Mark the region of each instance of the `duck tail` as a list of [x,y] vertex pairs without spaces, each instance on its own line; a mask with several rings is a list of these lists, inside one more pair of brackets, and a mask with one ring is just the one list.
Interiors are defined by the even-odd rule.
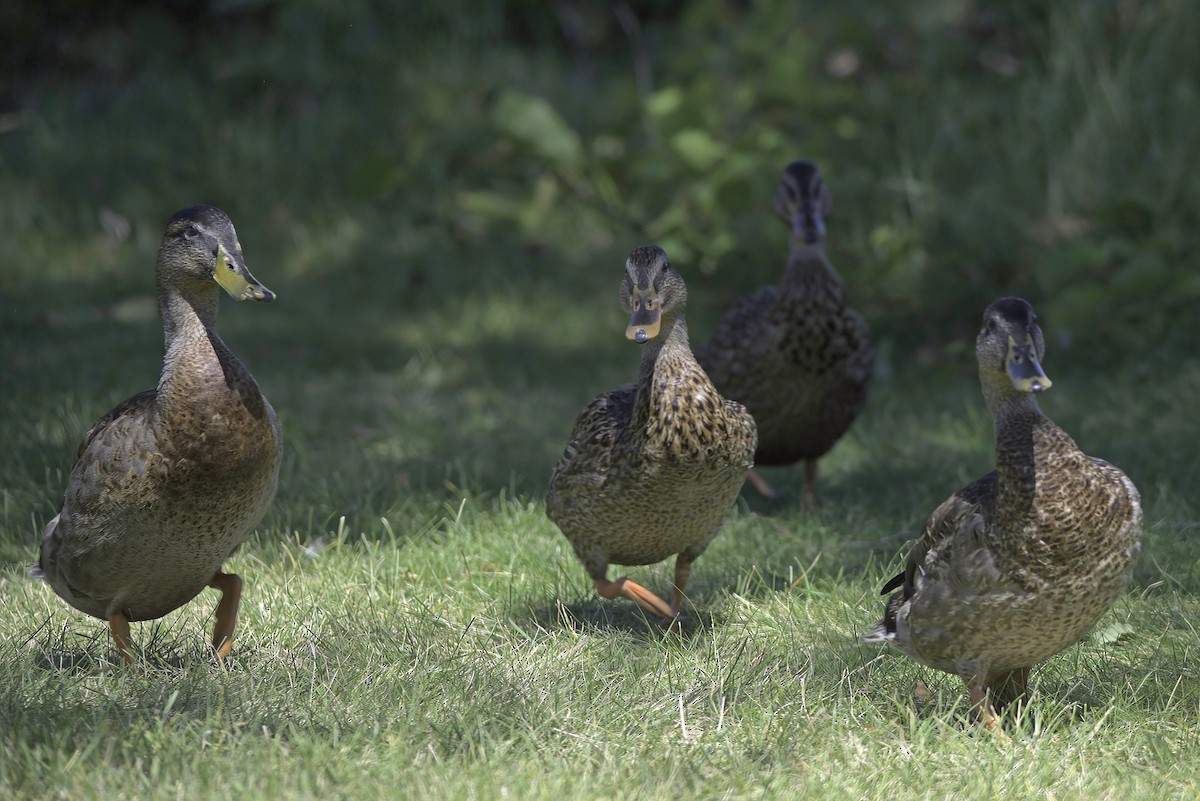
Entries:
[[46,544],[54,534],[57,528],[62,515],[61,511],[47,525],[43,536],[43,540],[39,550],[39,558],[37,562],[29,568],[28,574],[31,578],[44,580],[48,580],[48,577],[43,566],[43,562],[46,552]]
[[887,621],[881,620],[870,630],[863,636],[863,641],[869,643],[884,643],[894,641],[896,636],[894,629],[888,629]]
[[895,641],[897,637],[897,615],[900,607],[905,601],[904,592],[895,592],[888,600],[883,618],[864,636],[864,642],[874,643]]

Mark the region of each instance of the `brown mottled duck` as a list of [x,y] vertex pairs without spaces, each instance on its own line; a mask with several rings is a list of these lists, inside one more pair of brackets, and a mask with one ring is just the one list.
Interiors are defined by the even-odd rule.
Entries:
[[[661,248],[643,245],[629,255],[620,291],[621,304],[630,315],[626,337],[644,347],[637,384],[601,394],[583,410],[576,422],[563,455],[552,472],[546,512],[571,543],[602,598],[626,597],[670,622],[679,615],[693,561],[707,548],[734,503],[754,455],[755,423],[742,404],[723,399],[696,360],[689,346],[685,316],[687,288]],[[657,562],[677,554],[673,601],[668,605],[657,595],[624,577],[611,582],[607,577],[609,563],[643,565]]]
[[1066,433],[1042,413],[1034,396],[1052,386],[1041,367],[1045,341],[1030,304],[1019,298],[1001,298],[987,307],[976,343],[980,383],[995,426],[996,470],[958,490],[932,513],[907,558],[903,572],[885,584],[883,594],[896,590],[887,603],[885,615],[865,639],[891,643],[920,663],[961,676],[969,686],[974,713],[988,729],[996,728],[996,710],[1026,697],[1031,668],[1080,640],[1118,598],[1129,581],[1140,546],[1142,514],[1138,491],[1122,471],[1103,460],[1086,455]]
[[[805,497],[810,504],[815,500],[818,462],[846,432],[865,404],[874,361],[868,326],[858,312],[846,306],[842,280],[826,255],[824,220],[831,208],[831,196],[816,166],[806,160],[787,165],[774,200],[775,211],[791,228],[789,259],[779,286],[766,286],[741,299],[727,312],[707,344],[698,351],[698,359],[721,393],[746,405],[758,425],[757,466],[783,466],[803,460],[806,464]],[[761,495],[774,499],[778,494],[755,469],[746,478]]]
[[281,458],[281,430],[275,414],[250,373],[216,333],[216,321],[220,287],[238,300],[271,301],[275,296],[248,272],[232,222],[221,210],[208,206],[191,206],[170,218],[158,253],[156,275],[158,301],[165,337],[165,357],[158,387],[130,397],[99,420],[84,437],[71,470],[61,512],[48,524],[33,575],[44,578],[61,598],[80,611],[108,621],[116,645],[127,664],[134,661],[129,622],[160,618],[191,600],[207,585],[221,591],[211,645],[220,659],[229,654],[242,590],[241,578],[221,568],[264,515],[275,493]]

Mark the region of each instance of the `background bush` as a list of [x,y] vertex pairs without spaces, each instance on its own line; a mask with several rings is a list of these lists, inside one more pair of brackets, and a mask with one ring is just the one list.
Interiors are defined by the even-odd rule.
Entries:
[[[735,296],[778,275],[786,235],[769,210],[778,171],[791,158],[806,156],[821,164],[835,195],[830,245],[852,294],[883,340],[926,357],[959,347],[986,303],[999,293],[1022,293],[1035,303],[1063,347],[1101,338],[1079,355],[1109,362],[1171,338],[1192,338],[1200,278],[1194,268],[1200,189],[1190,170],[1197,134],[1200,10],[1181,0],[1055,4],[920,0],[900,5],[860,2],[539,3],[215,2],[16,4],[4,10],[6,109],[0,142],[0,236],[26,254],[64,236],[121,236],[126,220],[145,252],[173,208],[200,199],[231,208],[244,236],[297,237],[310,244],[284,268],[300,273],[336,272],[349,300],[370,263],[387,263],[392,281],[468,285],[515,253],[567,288],[574,268],[610,263],[641,240],[660,242],[678,263],[707,276],[694,304],[707,325]],[[4,291],[18,294],[34,260],[22,257],[5,270]],[[69,276],[78,266],[38,265],[35,280]]]

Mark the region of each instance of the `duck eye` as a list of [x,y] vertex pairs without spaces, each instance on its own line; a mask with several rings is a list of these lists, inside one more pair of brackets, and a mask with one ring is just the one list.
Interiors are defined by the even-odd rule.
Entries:
[[186,238],[190,239],[199,236],[200,232],[198,228],[194,225],[188,225],[183,233]]

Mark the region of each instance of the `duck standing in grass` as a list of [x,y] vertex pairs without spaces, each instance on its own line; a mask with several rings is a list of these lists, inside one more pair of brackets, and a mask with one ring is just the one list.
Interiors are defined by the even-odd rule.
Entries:
[[251,374],[216,334],[216,321],[220,287],[238,300],[272,301],[275,296],[248,272],[232,222],[221,210],[208,206],[193,206],[177,212],[168,223],[158,254],[156,278],[166,349],[159,387],[130,397],[99,420],[84,437],[71,470],[62,510],[48,525],[33,574],[48,581],[56,593],[77,610],[108,621],[116,646],[128,664],[134,661],[129,622],[159,618],[188,602],[207,586],[221,591],[212,642],[218,658],[229,654],[242,590],[241,577],[221,571],[223,564],[251,534],[275,495],[282,451],[281,430],[275,414]]
[[1031,668],[1080,640],[1119,597],[1129,581],[1140,546],[1142,511],[1137,489],[1121,469],[1082,452],[1070,436],[1042,413],[1034,396],[1052,386],[1041,367],[1045,344],[1030,303],[1011,297],[995,301],[986,310],[976,346],[982,392],[995,425],[996,470],[958,490],[932,513],[906,560],[904,572],[885,583],[883,594],[896,590],[887,603],[885,615],[865,639],[891,643],[920,663],[961,676],[969,686],[973,710],[987,729],[996,728],[996,710],[1026,697]]
[[[636,248],[628,257],[620,290],[621,304],[630,316],[625,336],[644,347],[637,384],[601,394],[583,410],[576,422],[563,455],[552,472],[546,512],[571,543],[602,598],[625,597],[670,622],[679,615],[693,561],[706,549],[735,501],[753,459],[756,440],[754,420],[741,404],[723,399],[696,360],[689,346],[685,317],[687,290],[682,277],[672,267],[665,252],[654,245]],[[607,578],[608,564],[643,565],[657,562],[677,554],[673,598],[669,606],[657,595],[624,577],[611,581]]]
[[[708,343],[698,353],[698,359],[722,394],[746,404],[758,426],[758,446],[755,459],[757,465],[789,465],[801,460],[806,462],[805,497],[809,504],[815,501],[818,462],[849,428],[865,404],[875,359],[868,327],[858,312],[846,306],[842,280],[826,256],[824,220],[831,208],[831,196],[816,166],[806,160],[787,165],[774,200],[775,212],[791,227],[790,254],[780,285],[763,287],[738,301],[723,318]],[[777,498],[775,490],[753,469],[746,478],[764,497]]]

